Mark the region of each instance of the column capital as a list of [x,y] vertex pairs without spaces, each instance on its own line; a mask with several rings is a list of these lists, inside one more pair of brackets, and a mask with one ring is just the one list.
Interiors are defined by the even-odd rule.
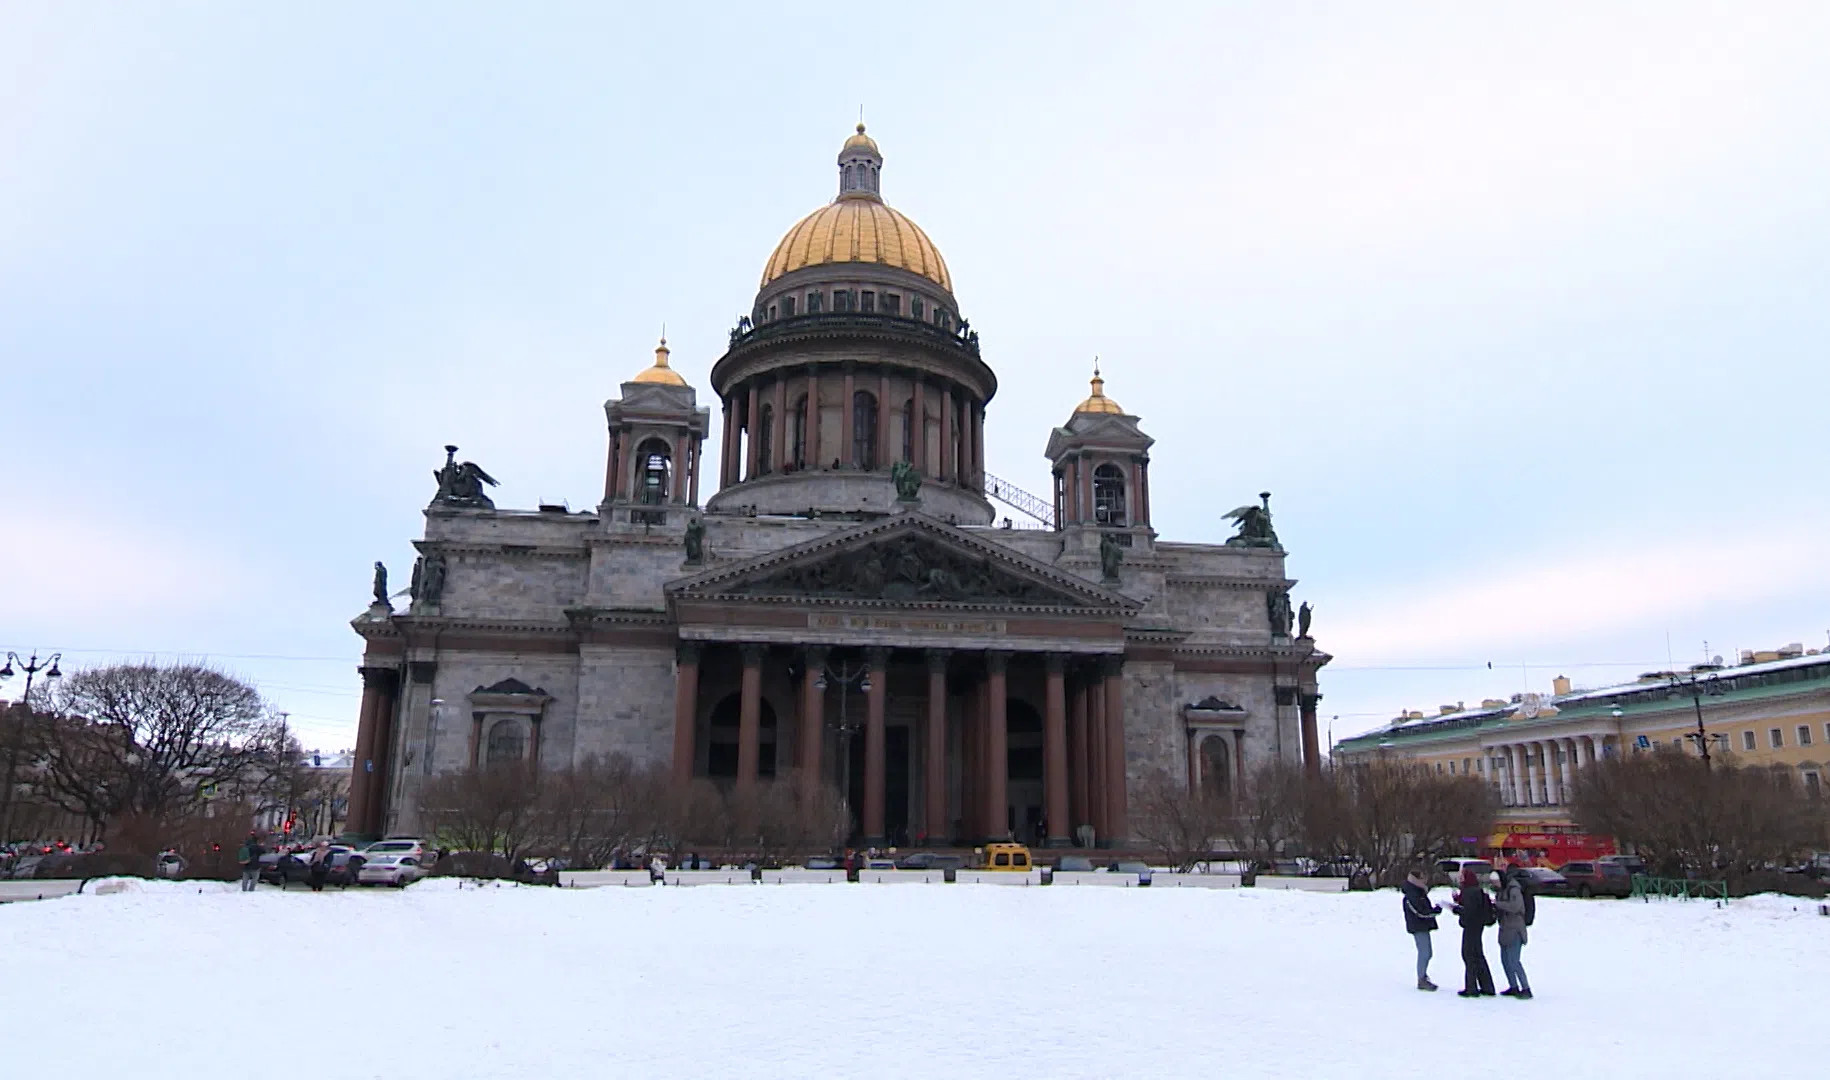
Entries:
[[400,674],[398,668],[365,665],[357,668],[365,689],[372,689],[391,691],[397,686]]
[[1122,675],[1124,660],[1122,654],[1105,654],[1100,657],[1099,668],[1100,673],[1108,677]]
[[767,646],[760,643],[744,643],[739,646],[741,658],[745,667],[760,666]]
[[805,646],[802,651],[807,667],[811,669],[824,666],[830,654],[830,648],[826,646],[815,645],[813,646]]
[[886,647],[878,646],[872,646],[865,650],[867,662],[872,669],[880,671],[886,669],[890,649]]
[[696,664],[701,658],[703,651],[703,644],[697,641],[684,640],[677,643],[676,648],[676,662],[684,664]]
[[1046,672],[1051,675],[1061,675],[1065,673],[1068,658],[1067,654],[1052,652],[1045,654]]
[[931,674],[946,674],[952,653],[950,649],[928,649],[925,654],[928,669]]
[[997,675],[1006,673],[1011,653],[1005,650],[987,650],[984,654],[986,666],[989,673]]

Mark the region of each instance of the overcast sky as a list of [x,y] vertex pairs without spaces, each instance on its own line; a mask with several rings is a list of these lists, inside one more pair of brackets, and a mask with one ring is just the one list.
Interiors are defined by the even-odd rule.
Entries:
[[68,5],[17,1],[0,21],[0,649],[63,649],[67,669],[125,656],[208,657],[255,681],[325,750],[354,742],[359,644],[347,624],[367,603],[371,562],[385,559],[403,585],[446,441],[501,479],[500,506],[594,505],[603,488],[603,401],[646,363],[664,322],[677,366],[700,390],[779,235],[835,191],[834,157],[861,106],[886,158],[884,193],[938,243],[1001,386],[986,419],[990,470],[1044,493],[1046,436],[1082,396],[1095,353],[1116,399],[1154,435],[1153,518],[1166,539],[1219,541],[1231,533],[1220,515],[1267,489],[1327,667],[1322,712],[1337,738],[1415,708],[1547,687],[1555,673],[1592,685],[1743,648],[1825,644],[1830,625],[1825,428],[1830,267],[1830,5],[1572,6],[1297,4],[739,6],[664,19],[627,4]]

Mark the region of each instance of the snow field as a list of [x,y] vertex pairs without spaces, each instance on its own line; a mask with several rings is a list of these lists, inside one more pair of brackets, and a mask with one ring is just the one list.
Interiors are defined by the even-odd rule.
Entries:
[[[266,1070],[250,1040],[266,1039],[281,1056],[270,1065],[345,1078],[717,1077],[1412,1077],[1448,1067],[1458,1055],[1483,1072],[1506,1056],[1527,1072],[1581,1062],[1584,1075],[1824,1076],[1821,1019],[1824,979],[1830,972],[1830,922],[1808,901],[1761,897],[1728,905],[1543,899],[1524,959],[1538,999],[1460,999],[1459,932],[1445,916],[1431,973],[1444,991],[1418,993],[1396,893],[826,885],[564,890],[429,883],[401,891],[242,893],[173,882],[0,908],[0,940],[7,942],[0,1008],[12,1031],[43,1034],[9,1041],[9,1076],[186,1078]],[[1502,982],[1493,930],[1487,932],[1489,962]]]

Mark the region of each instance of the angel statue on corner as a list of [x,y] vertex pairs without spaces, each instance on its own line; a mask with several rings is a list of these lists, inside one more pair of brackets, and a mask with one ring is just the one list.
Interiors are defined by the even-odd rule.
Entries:
[[456,445],[446,445],[447,460],[443,467],[433,472],[439,487],[433,501],[433,505],[494,509],[493,501],[484,493],[484,485],[496,486],[498,482],[473,462],[456,463],[455,459]]

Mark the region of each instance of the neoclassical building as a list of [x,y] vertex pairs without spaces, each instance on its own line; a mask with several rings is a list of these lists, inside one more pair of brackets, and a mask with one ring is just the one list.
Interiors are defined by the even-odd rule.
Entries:
[[[1151,775],[1225,791],[1259,761],[1318,762],[1316,673],[1328,661],[1291,612],[1284,551],[1270,526],[1268,501],[1240,508],[1240,535],[1222,545],[1165,542],[1150,525],[1151,439],[1093,377],[1090,394],[1038,440],[1053,469],[1052,497],[1030,497],[986,476],[984,429],[1000,384],[959,304],[947,264],[925,232],[881,197],[883,157],[861,124],[839,153],[839,195],[792,226],[766,261],[755,301],[710,372],[717,419],[671,365],[666,342],[608,404],[605,487],[595,511],[496,509],[487,473],[448,452],[426,520],[406,610],[380,600],[352,623],[366,645],[350,829],[360,833],[415,831],[420,788],[436,774],[516,760],[552,769],[607,753],[669,766],[677,780],[753,786],[800,772],[842,792],[862,842],[960,844],[1010,836],[1057,845],[1125,843],[1131,789]],[[1031,515],[1035,527],[997,526],[988,492]]]

